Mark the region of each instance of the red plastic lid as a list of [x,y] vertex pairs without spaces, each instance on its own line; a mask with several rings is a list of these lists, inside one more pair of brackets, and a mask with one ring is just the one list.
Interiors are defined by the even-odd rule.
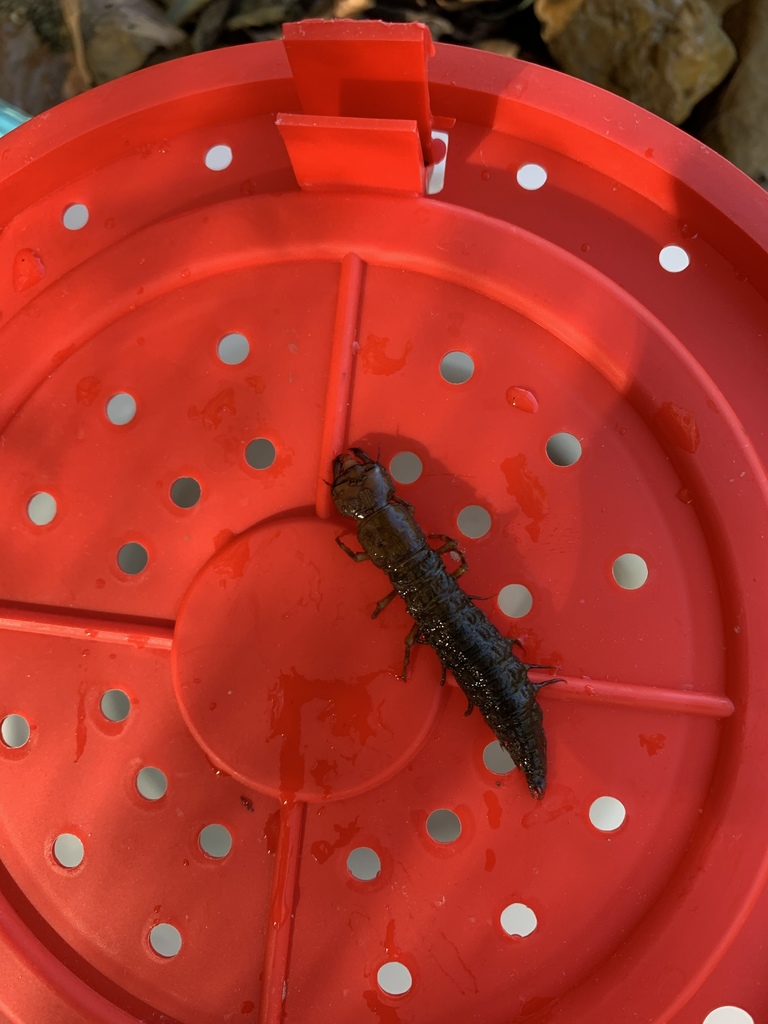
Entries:
[[[766,609],[766,198],[756,186],[700,144],[622,100],[539,67],[443,46],[428,63],[430,110],[413,67],[430,53],[421,27],[335,26],[342,43],[378,49],[348,108],[349,82],[321,110],[302,110],[282,42],[209,53],[142,72],[53,109],[0,141],[3,282],[0,297],[1,538],[0,1013],[15,1024],[261,1021],[468,1021],[561,1024],[600,1021],[748,1024],[768,1014],[761,949],[766,926],[765,710]],[[415,648],[409,682],[398,680],[408,616],[398,604],[369,619],[388,582],[369,564],[352,564],[333,541],[348,525],[331,514],[328,459],[351,442],[380,453],[426,530],[460,537],[471,569],[461,582],[507,635],[520,637],[530,660],[558,665],[565,681],[541,692],[550,752],[549,789],[540,805],[497,755],[491,734],[455,686],[439,687],[439,665],[429,648]],[[323,52],[291,52],[297,80]],[[378,107],[386,74],[404,101]],[[326,29],[293,28],[321,49]],[[356,102],[370,85],[373,107]]]

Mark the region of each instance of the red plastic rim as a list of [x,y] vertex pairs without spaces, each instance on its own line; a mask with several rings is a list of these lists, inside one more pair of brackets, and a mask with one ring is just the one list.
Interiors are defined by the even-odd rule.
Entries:
[[[299,192],[273,117],[298,109],[281,44],[264,44],[161,66],[64,105],[0,141],[5,281],[0,299],[0,415],[4,477],[0,704],[2,769],[0,1010],[13,1022],[299,1020],[506,1020],[560,1024],[599,1020],[726,1024],[721,1008],[735,1002],[756,1021],[764,1013],[757,939],[765,925],[766,826],[755,810],[764,788],[764,549],[765,239],[763,193],[709,151],[623,101],[540,68],[440,46],[429,71],[433,113],[452,118],[444,191],[428,197]],[[367,617],[387,586],[372,567],[347,561],[332,541],[347,525],[329,517],[327,455],[350,441],[406,466],[399,485],[428,531],[459,535],[468,556],[467,590],[491,598],[482,607],[535,660],[560,665],[567,682],[542,693],[551,757],[549,792],[539,807],[488,747],[493,738],[453,686],[441,690],[433,653],[419,648],[408,683],[397,680],[408,623],[401,607]]]

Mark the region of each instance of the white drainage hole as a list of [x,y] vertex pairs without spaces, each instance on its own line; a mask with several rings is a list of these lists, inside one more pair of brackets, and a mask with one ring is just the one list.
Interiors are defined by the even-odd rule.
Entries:
[[731,1005],[723,1005],[712,1010],[704,1019],[702,1024],[755,1024],[754,1019],[749,1013],[738,1007]]
[[205,166],[212,171],[220,171],[225,169],[232,163],[232,150],[227,144],[218,144],[210,148],[205,155]]
[[211,824],[203,828],[199,835],[199,845],[203,852],[214,859],[222,859],[230,853],[232,846],[232,836],[227,828],[218,824]]
[[502,588],[497,599],[498,605],[503,614],[509,617],[518,618],[522,617],[530,612],[533,602],[533,597],[529,589],[521,584],[508,584]]
[[686,269],[690,263],[690,259],[686,250],[679,246],[675,245],[669,245],[662,248],[659,253],[659,263],[664,270],[671,273],[678,273]]
[[[426,192],[430,195],[439,193],[444,187],[449,140],[447,132],[432,131],[431,136],[437,145],[434,149],[435,156],[439,156],[436,163],[427,169]],[[442,145],[442,156],[439,155],[441,143]]]
[[228,333],[222,337],[218,343],[217,350],[218,357],[225,365],[238,365],[245,361],[249,354],[250,350],[250,346],[247,337],[240,333]]
[[377,877],[381,870],[381,862],[379,856],[373,849],[366,847],[357,847],[350,852],[347,859],[347,867],[351,875],[358,880],[369,881]]
[[483,752],[483,762],[486,768],[495,775],[505,775],[515,770],[516,764],[508,752],[500,745],[499,741],[493,741],[487,744]]
[[541,166],[534,163],[521,165],[516,174],[516,179],[519,186],[525,190],[532,191],[540,189],[547,182],[547,171]]
[[65,228],[69,230],[80,230],[86,225],[89,219],[89,211],[87,205],[80,203],[68,205],[62,216],[62,221]]
[[487,510],[480,506],[473,505],[468,506],[461,510],[457,518],[457,524],[460,531],[464,536],[475,539],[479,538],[487,534],[491,526],[491,517]]
[[582,446],[579,440],[573,434],[566,432],[560,432],[551,436],[546,443],[546,453],[550,461],[555,465],[561,467],[567,467],[576,463],[582,457]]
[[3,742],[7,747],[16,749],[24,746],[29,741],[30,735],[30,727],[27,719],[18,714],[10,714],[4,718],[0,727],[0,736]]
[[440,362],[440,372],[443,379],[452,384],[462,384],[467,382],[472,376],[474,372],[474,361],[467,353],[459,351],[453,351],[446,354]]
[[503,929],[510,936],[528,937],[537,927],[537,919],[533,909],[522,903],[513,903],[504,908],[500,916],[500,922]]
[[177,507],[185,509],[194,507],[200,499],[201,495],[201,487],[198,481],[190,477],[182,477],[175,480],[171,486],[170,491],[171,500]]
[[82,842],[77,836],[67,833],[63,833],[58,836],[53,845],[53,851],[54,857],[61,866],[68,869],[72,869],[77,867],[81,864],[84,857],[84,847]]
[[257,470],[263,470],[271,467],[275,460],[276,456],[276,449],[274,444],[269,440],[265,438],[258,438],[253,440],[246,446],[245,453],[245,460],[250,467]]
[[112,722],[118,723],[123,721],[128,717],[131,707],[130,700],[127,694],[123,691],[119,689],[110,689],[103,694],[100,703],[100,708],[101,712],[106,719]]
[[128,542],[119,549],[117,556],[118,565],[121,570],[128,575],[138,575],[145,569],[148,563],[148,552],[142,545],[136,542]]
[[405,994],[411,989],[413,980],[411,973],[404,964],[395,961],[391,961],[382,965],[377,972],[377,982],[381,990],[390,995],[396,996]]
[[404,451],[395,455],[391,460],[389,469],[391,475],[396,482],[403,484],[409,484],[414,482],[421,476],[423,469],[423,465],[419,456],[412,452]]
[[612,574],[617,584],[624,589],[633,590],[640,588],[646,583],[649,573],[647,564],[641,556],[633,553],[625,553],[614,560],[612,567]]
[[626,809],[622,802],[616,798],[609,796],[601,796],[592,803],[589,809],[589,816],[591,824],[598,830],[604,832],[614,832],[624,823],[626,816]]
[[462,831],[460,818],[452,811],[447,809],[439,809],[430,813],[427,819],[426,826],[429,836],[435,841],[442,844],[454,843],[459,837]]
[[106,405],[106,415],[109,421],[113,424],[119,426],[125,425],[133,420],[137,407],[135,399],[130,393],[117,393],[110,398]]
[[57,514],[57,503],[54,497],[50,494],[46,492],[37,492],[29,501],[27,505],[27,515],[29,519],[34,525],[43,526],[50,524]]
[[155,926],[151,929],[149,937],[150,944],[153,950],[160,956],[166,958],[171,958],[176,956],[180,951],[182,944],[182,939],[179,930],[172,925],[163,923]]
[[164,773],[160,770],[154,767],[144,767],[138,773],[136,779],[136,788],[140,795],[145,799],[151,801],[156,801],[162,798],[165,794],[167,790],[167,779]]

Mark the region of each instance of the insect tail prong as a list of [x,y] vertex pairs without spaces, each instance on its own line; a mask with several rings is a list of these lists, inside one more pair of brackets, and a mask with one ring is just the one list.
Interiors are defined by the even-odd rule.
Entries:
[[538,692],[542,687],[558,682],[566,682],[563,678],[558,677],[550,679],[541,682],[533,683],[534,689]]

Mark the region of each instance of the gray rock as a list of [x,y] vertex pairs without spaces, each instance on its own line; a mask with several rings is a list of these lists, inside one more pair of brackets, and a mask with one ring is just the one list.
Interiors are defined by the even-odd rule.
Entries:
[[702,130],[702,139],[763,185],[768,184],[768,6],[764,0],[756,0],[739,6],[733,13],[735,22],[726,22],[734,37],[739,53],[740,61],[734,74],[720,98],[713,118]]
[[554,58],[566,72],[617,93],[677,124],[685,120],[696,103],[721,82],[735,61],[735,47],[723,30],[713,7],[705,0],[535,0],[534,8],[542,26],[542,34]]

